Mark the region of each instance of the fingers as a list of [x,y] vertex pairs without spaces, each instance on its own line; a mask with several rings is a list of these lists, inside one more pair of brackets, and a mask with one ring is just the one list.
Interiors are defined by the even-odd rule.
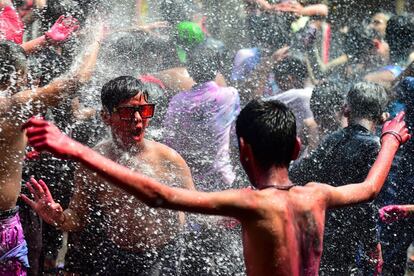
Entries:
[[49,125],[49,123],[41,118],[33,117],[27,121],[27,122],[23,124],[21,128],[22,130],[26,129],[30,127],[38,127],[45,126]]
[[26,128],[26,135],[29,137],[37,136],[40,135],[45,134],[47,133],[47,129],[44,127],[35,127],[29,126],[31,127]]
[[52,199],[52,196],[49,189],[48,188],[48,187],[44,181],[43,180],[39,180],[38,184],[39,182],[39,184],[42,188],[46,195],[46,196],[48,199]]
[[38,198],[37,194],[32,186],[29,182],[26,182],[26,186],[30,192],[33,196],[35,201],[38,201],[39,200],[39,196]]
[[35,193],[39,199],[44,198],[45,194],[45,192],[41,185],[33,178],[31,178],[30,181],[31,184],[34,189]]
[[44,137],[46,136],[35,136],[27,135],[28,137],[28,144],[31,145],[36,149],[39,147],[33,146],[39,144],[44,143],[46,138]]
[[63,21],[65,17],[64,15],[61,15],[55,23],[56,24],[61,24]]
[[406,112],[402,111],[396,116],[395,120],[398,122],[399,122],[403,121],[405,114],[405,113]]
[[33,200],[29,199],[26,195],[22,194],[21,193],[21,197],[23,201],[33,209],[35,209],[36,204]]

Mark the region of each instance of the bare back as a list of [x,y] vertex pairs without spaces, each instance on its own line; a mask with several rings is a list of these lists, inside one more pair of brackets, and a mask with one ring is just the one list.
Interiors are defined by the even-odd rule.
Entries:
[[242,220],[243,232],[243,240],[246,264],[248,275],[318,275],[319,264],[322,253],[323,234],[325,215],[325,204],[321,203],[322,196],[318,196],[317,189],[310,187],[294,187],[288,191],[284,191],[273,188],[257,191],[257,205],[259,218]]

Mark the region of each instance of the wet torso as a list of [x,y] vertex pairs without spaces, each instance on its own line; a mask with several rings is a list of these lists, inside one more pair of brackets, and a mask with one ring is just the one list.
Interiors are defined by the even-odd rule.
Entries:
[[[180,230],[180,213],[167,210],[150,208],[131,195],[118,188],[115,187],[106,182],[102,182],[97,191],[97,197],[99,206],[103,213],[107,231],[107,238],[122,248],[132,251],[140,252],[148,250],[150,248],[158,248],[172,241],[177,235]],[[152,177],[165,184],[171,186],[182,186],[182,182],[176,171],[175,166],[170,160],[166,160],[158,148],[160,144],[148,141],[149,146],[146,151],[138,153],[134,155],[119,151],[115,149],[112,143],[107,143],[100,146],[101,153],[115,161],[147,176]]]
[[282,191],[272,188],[258,191],[259,195],[257,202],[260,218],[242,220],[244,252],[247,271],[249,276],[274,275],[317,275],[322,251],[323,232],[325,216],[325,206],[314,187],[295,187],[287,191]]
[[24,157],[26,142],[25,134],[20,129],[22,124],[27,118],[21,111],[10,109],[5,106],[11,103],[3,98],[0,101],[0,181],[0,210],[6,210],[14,208],[16,205],[17,199],[21,189],[22,168],[22,164]]

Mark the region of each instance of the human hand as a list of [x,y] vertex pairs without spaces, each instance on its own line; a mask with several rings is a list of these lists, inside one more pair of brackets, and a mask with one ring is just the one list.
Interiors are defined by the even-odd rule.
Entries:
[[299,2],[293,1],[288,1],[290,2],[285,2],[278,4],[274,5],[273,8],[275,11],[282,12],[286,12],[293,13],[297,15],[302,15],[302,14],[304,7]]
[[405,218],[408,217],[409,212],[401,205],[390,205],[382,208],[379,211],[380,220],[385,223],[391,223]]
[[26,130],[26,134],[28,138],[28,143],[37,151],[47,151],[53,154],[57,157],[62,158],[68,158],[73,156],[76,152],[79,147],[79,143],[73,140],[64,134],[53,124],[47,121],[38,118],[32,117],[29,121],[24,124],[22,128]]
[[387,139],[387,140],[392,139],[398,142],[399,146],[407,142],[411,137],[412,136],[408,133],[408,129],[404,120],[405,113],[404,112],[400,112],[395,118],[390,121],[387,121],[384,125],[382,130],[381,141],[382,142]]
[[24,202],[30,206],[45,222],[51,225],[57,226],[61,226],[64,222],[65,218],[63,213],[63,209],[60,204],[56,203],[53,199],[49,190],[46,184],[41,180],[37,181],[32,177],[29,182],[26,183],[26,187],[27,187],[34,198],[34,200],[32,200],[22,193],[21,197]]
[[62,15],[59,18],[51,28],[45,34],[46,39],[54,44],[57,44],[62,42],[68,39],[71,34],[79,28],[79,25],[78,20],[70,16],[66,17]]

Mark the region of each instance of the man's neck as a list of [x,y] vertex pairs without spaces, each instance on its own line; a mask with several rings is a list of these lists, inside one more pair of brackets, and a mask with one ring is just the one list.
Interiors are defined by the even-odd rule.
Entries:
[[365,119],[350,119],[349,121],[349,125],[356,125],[356,124],[360,125],[364,127],[372,133],[374,133],[376,129],[376,123],[371,120]]
[[146,139],[143,139],[143,141],[132,145],[126,145],[120,141],[115,138],[113,140],[113,144],[117,152],[118,151],[123,152],[127,152],[134,155],[138,154],[143,151],[146,147]]
[[255,185],[259,190],[271,187],[274,187],[282,189],[285,187],[287,188],[292,186],[292,183],[289,178],[288,173],[288,169],[285,167],[273,167],[268,170],[264,172],[260,172],[256,177],[255,181]]

